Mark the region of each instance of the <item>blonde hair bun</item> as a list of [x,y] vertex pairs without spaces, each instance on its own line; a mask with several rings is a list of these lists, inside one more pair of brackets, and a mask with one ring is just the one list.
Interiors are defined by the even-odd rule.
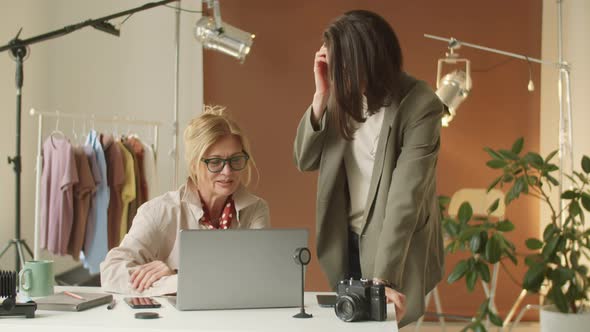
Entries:
[[220,116],[226,116],[226,108],[225,106],[217,105],[204,105],[203,108],[203,114],[210,114]]

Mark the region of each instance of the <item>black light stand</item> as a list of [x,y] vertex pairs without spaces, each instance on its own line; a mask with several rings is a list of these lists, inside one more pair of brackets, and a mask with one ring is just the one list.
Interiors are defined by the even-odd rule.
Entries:
[[[16,263],[15,261],[16,270],[19,271],[21,265],[24,265],[25,257],[24,258],[23,246],[32,258],[33,256],[31,249],[21,237],[20,221],[21,219],[21,169],[21,119],[22,89],[24,77],[23,74],[23,63],[28,54],[27,46],[23,45],[13,46],[10,50],[10,54],[16,63],[16,69],[15,80],[17,92],[16,97],[16,155],[13,157],[8,157],[8,163],[13,165],[13,169],[16,175],[15,186],[15,238],[8,242],[0,254],[0,259],[13,244],[16,249]],[[13,40],[8,44],[11,45],[21,44],[22,41],[19,38],[22,28]]]
[[300,312],[292,317],[296,318],[311,318],[314,316],[305,312],[304,301],[304,266],[310,262],[311,258],[311,254],[308,248],[302,247],[304,248],[298,248],[296,249],[293,257],[296,263],[301,266],[301,305]]
[[180,0],[165,0],[157,2],[148,3],[138,7],[96,19],[90,19],[77,24],[72,25],[24,40],[19,39],[20,30],[15,38],[6,45],[0,47],[0,52],[10,50],[11,55],[16,62],[16,85],[17,89],[16,110],[16,156],[8,158],[9,164],[13,164],[13,168],[16,176],[15,201],[15,238],[9,241],[0,253],[0,259],[13,244],[16,248],[16,270],[19,271],[25,260],[23,246],[32,258],[33,256],[32,251],[21,236],[21,173],[22,167],[20,149],[21,151],[21,111],[23,76],[23,61],[29,54],[27,47],[32,44],[65,35],[85,27],[90,26],[107,33],[119,36],[119,31],[107,21],[109,20],[130,14]]

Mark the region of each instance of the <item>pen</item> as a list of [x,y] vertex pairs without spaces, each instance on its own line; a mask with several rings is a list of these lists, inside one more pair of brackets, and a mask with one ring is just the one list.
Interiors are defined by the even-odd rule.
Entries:
[[108,310],[110,310],[114,308],[116,304],[116,300],[114,298],[109,304],[107,307]]
[[85,298],[77,294],[66,291],[63,292],[63,293],[68,296],[75,298],[79,300],[85,300]]

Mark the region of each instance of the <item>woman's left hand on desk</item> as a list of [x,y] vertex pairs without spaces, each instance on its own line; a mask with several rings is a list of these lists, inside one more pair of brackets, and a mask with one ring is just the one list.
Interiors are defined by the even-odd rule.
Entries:
[[140,292],[151,287],[154,282],[165,276],[173,275],[174,271],[167,265],[161,261],[155,261],[138,266],[135,271],[131,274],[130,278],[133,288]]

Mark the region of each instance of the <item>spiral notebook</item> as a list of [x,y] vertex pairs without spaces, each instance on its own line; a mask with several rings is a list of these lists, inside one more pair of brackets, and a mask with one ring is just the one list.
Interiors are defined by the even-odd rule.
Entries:
[[81,311],[101,305],[110,303],[113,298],[113,294],[99,293],[86,293],[78,292],[74,293],[84,299],[78,299],[60,292],[49,296],[41,298],[37,298],[34,300],[37,304],[37,308],[40,310],[69,311]]

